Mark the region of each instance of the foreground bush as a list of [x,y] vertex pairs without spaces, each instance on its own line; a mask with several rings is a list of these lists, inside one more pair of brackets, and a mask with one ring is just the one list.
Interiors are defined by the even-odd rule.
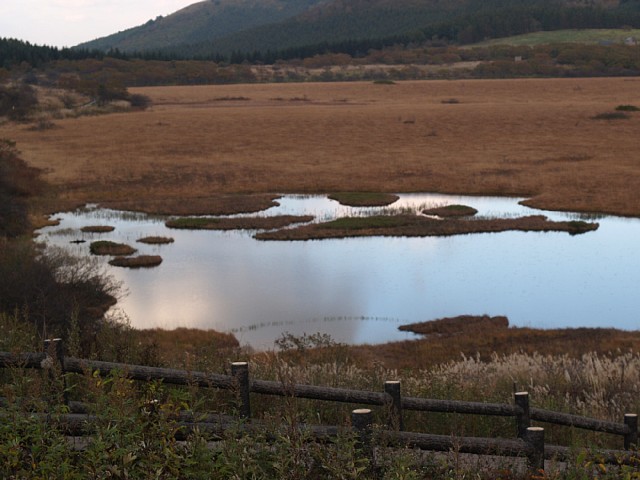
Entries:
[[19,319],[25,323],[31,324],[42,339],[54,336],[69,338],[72,331],[78,338],[79,351],[87,356],[97,348],[96,341],[105,324],[104,314],[119,295],[120,287],[94,260],[74,258],[61,250],[49,249],[45,252],[33,242],[30,218],[33,214],[32,202],[46,189],[37,170],[29,167],[18,156],[18,152],[13,142],[0,139],[0,315]]

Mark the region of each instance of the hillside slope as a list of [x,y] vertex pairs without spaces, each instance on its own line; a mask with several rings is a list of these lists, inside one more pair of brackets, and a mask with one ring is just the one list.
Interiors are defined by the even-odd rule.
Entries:
[[232,52],[278,51],[312,45],[365,40],[387,43],[423,42],[434,37],[465,43],[544,30],[575,28],[618,28],[624,25],[640,26],[640,0],[359,0],[209,0],[195,4],[167,17],[151,21],[141,26],[81,46],[102,49],[117,48],[123,51],[146,50],[163,51],[180,57],[226,55]]
[[211,41],[240,31],[250,29],[257,26],[276,23],[305,11],[324,0],[205,0],[191,5],[165,17],[159,17],[144,24],[115,34],[78,45],[79,48],[96,49],[105,51],[116,48],[124,52],[157,50],[178,45],[185,45]]

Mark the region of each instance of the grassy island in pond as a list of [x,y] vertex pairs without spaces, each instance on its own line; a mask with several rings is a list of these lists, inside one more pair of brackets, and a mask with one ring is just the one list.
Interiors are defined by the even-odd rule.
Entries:
[[459,205],[455,204],[440,207],[436,207],[428,209],[423,210],[422,213],[426,215],[432,215],[437,216],[443,218],[473,216],[479,212],[475,208],[464,205]]
[[543,215],[538,215],[515,218],[477,219],[470,220],[453,218],[443,220],[420,216],[408,215],[382,215],[363,217],[346,217],[324,223],[305,225],[295,228],[259,233],[256,238],[262,240],[302,240],[374,236],[408,236],[412,237],[447,236],[464,234],[502,232],[514,230],[521,231],[565,231],[573,235],[598,229],[598,224],[579,221],[552,221]]
[[130,255],[136,252],[136,249],[128,245],[114,242],[110,241],[95,241],[90,244],[90,252],[95,255],[101,255],[124,256]]
[[95,225],[93,226],[86,226],[81,228],[81,231],[87,233],[107,233],[111,232],[115,230],[115,227],[111,226],[99,225]]
[[329,199],[337,201],[342,205],[358,207],[389,206],[400,198],[397,195],[385,193],[365,192],[340,192],[328,195]]
[[162,258],[157,255],[140,255],[135,257],[131,257],[119,256],[109,261],[109,264],[113,266],[132,268],[149,268],[157,266],[162,263]]
[[150,237],[146,237],[140,238],[137,241],[137,242],[154,245],[169,244],[174,242],[174,239],[170,237],[154,236],[148,236]]
[[227,230],[264,230],[282,228],[295,223],[305,223],[313,220],[314,216],[304,216],[282,215],[284,216],[262,217],[249,217],[229,218],[207,217],[190,217],[173,219],[166,222],[166,226],[170,228],[181,229]]

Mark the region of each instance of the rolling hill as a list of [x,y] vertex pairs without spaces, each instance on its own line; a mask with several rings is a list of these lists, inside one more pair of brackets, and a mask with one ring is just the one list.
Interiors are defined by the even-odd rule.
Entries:
[[623,26],[640,27],[640,0],[206,0],[192,5],[166,17],[158,18],[140,26],[80,45],[84,48],[104,50],[117,49],[124,52],[160,52],[178,57],[212,57],[216,54],[228,55],[233,52],[271,52],[316,45],[322,48],[346,42],[356,42],[361,50],[396,43],[420,43],[436,38],[449,42],[467,43],[545,30],[592,28],[619,28]]
[[324,0],[207,0],[193,4],[165,17],[158,17],[139,26],[98,39],[78,45],[79,48],[96,49],[105,51],[116,49],[125,52],[159,50],[180,45],[188,45],[212,41],[240,31],[248,30],[261,25],[274,24],[308,10]]

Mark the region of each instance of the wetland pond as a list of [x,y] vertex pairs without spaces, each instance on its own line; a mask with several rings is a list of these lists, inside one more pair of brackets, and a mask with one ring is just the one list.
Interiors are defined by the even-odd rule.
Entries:
[[[630,330],[640,329],[640,257],[638,250],[640,219],[598,215],[599,229],[579,235],[562,232],[525,232],[515,231],[436,237],[376,237],[298,241],[260,241],[253,238],[255,231],[178,230],[165,227],[167,218],[89,207],[53,216],[61,223],[40,230],[40,240],[80,256],[89,255],[89,243],[97,239],[132,244],[140,254],[163,256],[161,265],[148,269],[117,268],[107,264],[108,257],[97,257],[116,280],[122,281],[126,294],[115,307],[125,313],[134,328],[164,328],[189,327],[233,332],[241,344],[269,350],[284,331],[295,335],[327,333],[336,341],[352,344],[376,343],[415,338],[411,333],[398,331],[398,325],[460,315],[506,315],[511,325],[541,328],[587,327],[612,327]],[[392,208],[405,207],[419,209],[452,204],[468,205],[478,210],[478,216],[507,217],[542,214],[553,220],[591,220],[595,217],[563,212],[545,212],[522,206],[517,198],[471,197],[433,194],[402,194]],[[278,204],[259,215],[313,215],[318,222],[349,215],[380,212],[380,208],[346,207],[325,197],[283,195]],[[140,237],[167,236],[176,241],[165,245],[150,245],[137,242]],[[80,228],[91,225],[114,225],[114,231],[101,233],[80,232]]]

